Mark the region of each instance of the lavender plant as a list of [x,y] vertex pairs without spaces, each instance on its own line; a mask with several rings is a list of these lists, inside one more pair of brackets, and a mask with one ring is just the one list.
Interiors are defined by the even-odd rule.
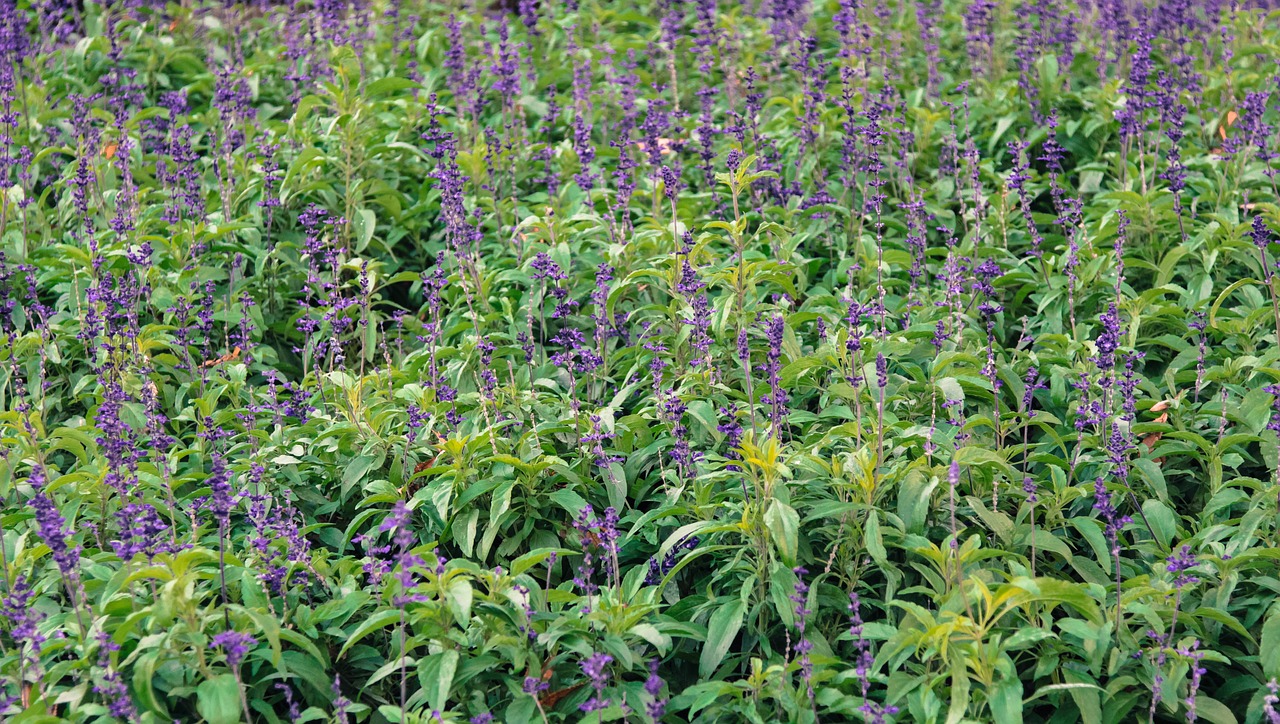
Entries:
[[911,721],[1280,721],[1280,615],[1273,569],[1280,552],[1280,186],[1280,35],[1273,2],[917,0],[913,3],[679,0],[458,3],[374,0],[261,3],[20,0],[0,6],[0,717],[14,722]]

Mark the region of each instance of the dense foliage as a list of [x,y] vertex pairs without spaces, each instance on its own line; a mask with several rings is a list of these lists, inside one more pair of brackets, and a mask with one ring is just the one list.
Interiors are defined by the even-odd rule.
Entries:
[[1280,482],[1277,478],[1280,218],[1280,14],[1254,2],[1055,0],[512,2],[509,7],[338,0],[244,5],[6,0],[0,10],[0,495],[1,717],[17,722],[838,721],[1280,721]]

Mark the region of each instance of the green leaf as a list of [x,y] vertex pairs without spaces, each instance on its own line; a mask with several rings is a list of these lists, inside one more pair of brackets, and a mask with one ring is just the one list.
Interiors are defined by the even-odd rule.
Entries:
[[365,91],[368,96],[373,97],[395,93],[397,91],[421,87],[418,83],[404,78],[391,76],[379,79],[367,85]]
[[529,552],[512,561],[511,566],[511,575],[518,576],[531,568],[540,564],[548,558],[554,553],[560,556],[571,552],[566,549],[552,548],[539,548]]
[[258,631],[265,635],[272,651],[272,663],[278,665],[281,653],[280,635],[281,631],[278,620],[262,611],[250,609],[245,609],[246,613],[253,619]]
[[376,228],[376,215],[371,209],[365,208],[359,208],[357,212],[355,223],[355,229],[357,237],[356,253],[364,252],[372,238]]
[[1198,607],[1188,614],[1194,618],[1206,618],[1225,625],[1252,643],[1256,644],[1256,639],[1241,622],[1229,613],[1216,608],[1206,607]]
[[406,719],[404,716],[405,712],[400,706],[387,704],[378,706],[378,712],[389,722],[393,724],[401,724],[407,721],[415,724],[419,724],[417,717]]
[[474,594],[470,581],[465,578],[460,577],[453,580],[449,586],[448,604],[459,626],[465,628],[470,620],[472,606]]
[[1036,529],[1028,537],[1028,542],[1034,544],[1040,552],[1053,552],[1063,557],[1066,561],[1070,562],[1074,559],[1072,553],[1068,545],[1048,530],[1040,529]]
[[865,541],[868,553],[877,564],[887,565],[887,551],[885,550],[880,530],[879,517],[877,512],[872,511],[867,521],[864,533]]
[[153,684],[156,669],[160,656],[160,650],[152,650],[145,653],[135,661],[133,675],[133,689],[140,703],[150,712],[157,713],[167,720],[171,718],[162,701],[156,696]]
[[1093,518],[1078,516],[1069,521],[1090,545],[1094,552],[1096,560],[1109,576],[1112,572],[1112,556],[1100,522]]
[[1052,632],[1041,628],[1029,627],[1019,629],[1002,642],[1002,649],[1005,651],[1011,651],[1026,648],[1038,642],[1047,638],[1056,638],[1056,634]]
[[1262,628],[1259,652],[1259,662],[1263,669],[1265,679],[1280,677],[1280,606],[1273,606]]
[[1096,691],[1100,691],[1100,689],[1096,684],[1081,682],[1076,683],[1056,684],[1047,685],[1040,688],[1031,696],[1026,699],[1024,703],[1028,703],[1057,691],[1068,691],[1074,689],[1082,689]]
[[1239,403],[1237,413],[1255,435],[1260,434],[1271,417],[1273,396],[1261,388],[1255,388],[1244,395],[1243,399]]
[[980,499],[968,495],[967,501],[989,530],[996,534],[1003,545],[1008,545],[1011,540],[1014,527],[1014,523],[1008,516],[1001,512],[988,510]]
[[[1054,578],[1040,577],[1033,580],[1024,577],[1016,579],[1007,585],[1022,589],[1026,593],[1020,597],[1020,601],[1058,604],[1070,606],[1091,622],[1099,625],[1103,620],[1102,614],[1095,600],[1088,595],[1085,584],[1080,584]],[[1007,588],[1002,586],[1000,590]]]
[[1153,530],[1161,547],[1167,550],[1173,538],[1176,534],[1176,520],[1174,514],[1169,508],[1159,501],[1154,499],[1147,499],[1142,505],[1142,509],[1147,521],[1151,524]]
[[699,675],[703,678],[709,677],[719,667],[741,628],[746,610],[746,603],[740,598],[735,598],[715,610],[710,618],[706,643],[701,651],[699,665]]
[[1245,278],[1236,280],[1222,291],[1211,306],[1208,317],[1210,326],[1217,329],[1217,315],[1218,311],[1227,298],[1236,291],[1244,286],[1257,283],[1257,281],[1251,278]]
[[441,653],[431,655],[423,661],[420,677],[427,687],[428,701],[432,709],[439,711],[445,711],[459,659],[458,651],[450,649]]
[[785,563],[789,566],[795,567],[798,548],[799,514],[790,506],[774,498],[764,516],[764,522],[772,537],[779,554]]
[[[1079,711],[1081,721],[1085,724],[1101,724],[1102,720],[1101,691],[1093,682],[1085,680],[1085,675],[1064,667],[1062,673],[1069,683],[1075,685],[1069,692]],[[1079,686],[1088,683],[1089,687]]]
[[222,674],[201,683],[196,689],[197,699],[197,710],[209,724],[237,724],[242,718],[239,683],[232,674]]
[[454,539],[465,557],[472,558],[479,516],[479,510],[473,508],[461,515],[459,519],[454,521],[453,529]]
[[951,655],[950,675],[951,679],[950,706],[947,713],[946,724],[959,724],[964,718],[970,703],[970,680],[965,660],[958,650],[953,648]]
[[956,452],[955,458],[962,467],[973,466],[996,466],[1010,479],[1021,478],[1002,456],[991,450],[975,445],[966,445]]
[[377,630],[399,622],[402,615],[399,610],[383,610],[375,614],[361,624],[350,636],[339,651],[337,658],[341,658],[348,650],[366,636]]
[[343,484],[345,488],[349,488],[360,482],[368,473],[375,464],[381,464],[381,459],[371,455],[360,455],[350,461],[343,473]]
[[1196,698],[1196,710],[1199,717],[1213,724],[1237,724],[1238,719],[1226,705],[1219,701],[1201,693]]
[[666,652],[670,649],[672,644],[671,637],[661,632],[654,625],[647,623],[642,623],[634,625],[630,630],[631,633],[643,639],[653,645],[660,656],[665,656]]
[[957,380],[952,377],[946,377],[936,380],[935,384],[943,394],[946,400],[951,401],[962,401],[966,398],[963,389]]
[[550,494],[548,497],[555,503],[576,518],[587,505],[587,501],[575,492],[565,487]]
[[1000,118],[997,122],[996,128],[988,139],[988,147],[987,151],[989,154],[993,152],[997,144],[1002,137],[1019,117],[1017,114],[1011,113]]
[[515,698],[507,708],[505,712],[505,720],[509,722],[527,721],[531,722],[539,719],[536,707],[537,705],[535,698],[531,696],[522,695]]
[[899,489],[898,496],[898,515],[902,520],[907,533],[922,533],[926,522],[933,492],[939,484],[939,478],[935,476],[926,476],[918,471],[914,471],[906,477]]
[[1005,677],[997,682],[990,693],[989,705],[994,720],[1003,724],[1019,724],[1022,720],[1023,702],[1022,698],[1023,688],[1022,682],[1017,677]]

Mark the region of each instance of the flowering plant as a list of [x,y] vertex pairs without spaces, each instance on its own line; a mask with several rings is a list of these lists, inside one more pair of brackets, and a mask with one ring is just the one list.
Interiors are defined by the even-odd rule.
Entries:
[[1279,480],[1280,36],[1272,3],[942,0],[891,3],[691,0],[455,3],[377,0],[260,3],[22,0],[0,4],[0,721],[22,722],[965,721],[1280,721]]

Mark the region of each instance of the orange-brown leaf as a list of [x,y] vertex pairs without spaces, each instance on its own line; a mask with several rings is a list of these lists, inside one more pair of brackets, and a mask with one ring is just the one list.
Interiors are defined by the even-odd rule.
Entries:
[[232,351],[215,359],[205,361],[202,366],[206,368],[209,368],[233,361],[238,360],[242,351],[241,347],[236,346]]
[[[656,139],[655,144],[660,155],[669,155],[674,152],[675,142],[671,139],[661,137]],[[642,141],[637,141],[636,145],[643,153],[649,153],[648,145]]]
[[[407,487],[409,496],[411,496],[423,488],[427,482],[425,479],[413,479],[419,474],[431,468],[435,467],[443,455],[443,450],[435,455],[435,457],[428,461],[423,461],[419,462],[414,466],[410,481]],[[441,444],[445,443],[445,438],[436,430],[436,436]]]
[[423,488],[427,484],[427,479],[416,479],[417,475],[433,466],[438,459],[438,455],[437,458],[430,461],[423,461],[416,464],[413,470],[413,474],[407,486],[407,494],[411,497]]
[[1150,409],[1151,412],[1160,412],[1169,408],[1171,403],[1167,400],[1162,399],[1154,404]]
[[1161,433],[1157,432],[1155,433],[1151,433],[1143,437],[1142,443],[1147,447],[1149,452],[1153,451],[1156,445],[1162,437]]
[[[1149,452],[1153,452],[1156,445],[1162,438],[1162,432],[1154,432],[1147,435],[1142,439],[1142,443],[1147,447]],[[1168,420],[1168,413],[1164,412],[1154,422],[1158,424],[1165,424]]]
[[545,693],[539,697],[539,701],[543,709],[548,709],[552,708],[562,700],[586,684],[584,682],[580,682],[569,687],[555,691]]

